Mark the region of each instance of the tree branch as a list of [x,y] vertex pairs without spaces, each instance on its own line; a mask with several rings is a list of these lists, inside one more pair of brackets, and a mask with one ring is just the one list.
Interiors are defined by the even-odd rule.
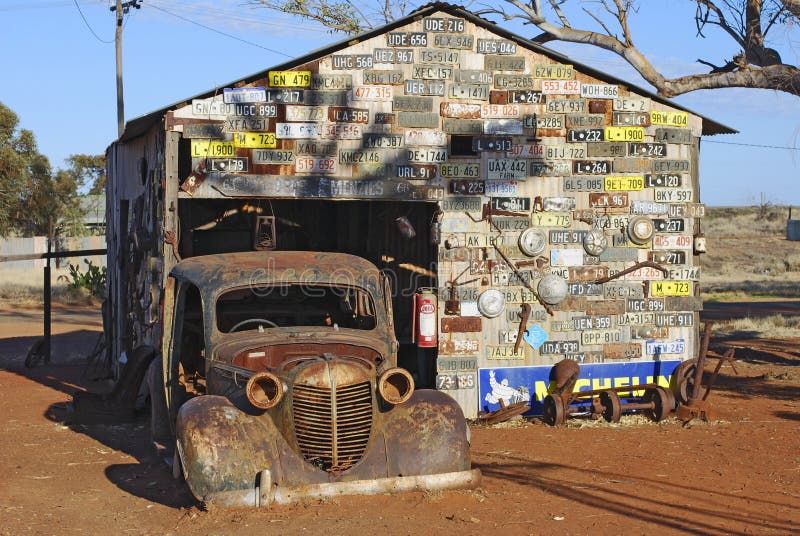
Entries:
[[660,95],[667,97],[672,97],[697,90],[739,87],[748,88],[772,89],[782,91],[800,97],[800,68],[788,65],[771,65],[762,68],[748,67],[731,72],[710,73],[686,76],[673,79],[664,79],[662,85],[656,85]]

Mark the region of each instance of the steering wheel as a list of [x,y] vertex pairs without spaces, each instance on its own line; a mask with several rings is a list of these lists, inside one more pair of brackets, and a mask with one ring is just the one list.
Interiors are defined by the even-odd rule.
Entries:
[[229,333],[235,332],[238,328],[244,325],[251,323],[263,323],[269,325],[273,327],[280,327],[272,321],[266,319],[258,318],[249,318],[251,319],[246,319],[237,323],[232,327],[230,328]]

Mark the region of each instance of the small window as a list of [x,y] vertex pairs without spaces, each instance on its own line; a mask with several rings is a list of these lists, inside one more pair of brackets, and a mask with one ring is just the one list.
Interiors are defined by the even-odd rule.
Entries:
[[451,135],[450,152],[451,156],[478,156],[478,153],[472,149],[473,145],[473,136],[459,135]]

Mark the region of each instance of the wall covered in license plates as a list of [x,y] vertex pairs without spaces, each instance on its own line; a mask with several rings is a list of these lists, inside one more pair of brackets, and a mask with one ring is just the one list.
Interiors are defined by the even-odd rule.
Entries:
[[[542,367],[568,356],[582,363],[635,363],[638,370],[650,364],[657,379],[660,362],[684,360],[695,353],[699,270],[694,253],[699,220],[704,210],[698,199],[698,140],[703,128],[702,118],[619,83],[593,78],[564,58],[506,34],[459,8],[440,7],[290,69],[268,72],[264,78],[193,102],[173,111],[166,125],[189,139],[193,170],[201,170],[202,181],[185,181],[183,196],[357,199],[431,201],[440,204],[438,386],[458,400],[469,417],[525,396],[504,378],[504,370]],[[528,322],[519,330],[524,304],[530,305]],[[648,263],[619,277],[619,273],[640,263]]]

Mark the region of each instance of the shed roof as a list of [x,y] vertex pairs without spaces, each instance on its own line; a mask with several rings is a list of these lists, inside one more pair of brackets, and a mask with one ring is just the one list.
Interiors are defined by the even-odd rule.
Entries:
[[419,18],[440,12],[463,18],[476,25],[512,41],[529,50],[539,53],[559,62],[572,64],[576,69],[588,75],[608,83],[623,84],[635,92],[653,100],[690,113],[702,118],[702,135],[734,134],[738,131],[645,89],[604,72],[574,61],[566,56],[513,33],[492,22],[481,17],[461,6],[440,2],[433,2],[421,7],[405,16],[385,25],[331,44],[289,61],[262,70],[242,78],[214,88],[128,121],[119,141],[124,141],[135,138],[144,134],[169,111],[188,104],[194,99],[208,98],[220,93],[224,87],[238,87],[249,84],[266,77],[270,70],[288,70],[336,52],[361,41],[383,34],[410,23]]

